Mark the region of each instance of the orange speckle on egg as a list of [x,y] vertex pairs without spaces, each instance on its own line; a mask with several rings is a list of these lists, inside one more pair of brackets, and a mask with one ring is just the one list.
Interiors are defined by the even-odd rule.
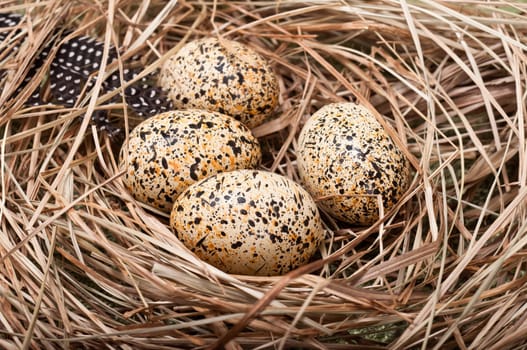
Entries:
[[241,43],[224,39],[220,41],[216,38],[204,38],[187,43],[178,53],[166,61],[160,72],[160,85],[166,89],[176,108],[196,108],[224,113],[241,121],[250,128],[260,125],[273,113],[277,106],[279,95],[279,87],[277,78],[264,58],[255,51]]
[[300,178],[308,191],[313,195],[323,199],[318,203],[327,212],[339,220],[361,225],[369,225],[379,218],[378,196],[382,199],[382,204],[385,212],[394,206],[408,187],[409,168],[404,154],[395,144],[369,110],[362,106],[351,103],[335,103],[323,107],[309,118],[298,139],[297,158]]
[[[324,238],[324,229],[314,200],[301,186],[291,180],[280,175],[264,171],[242,169],[229,172],[220,173],[191,185],[177,199],[170,217],[170,223],[177,237],[199,257],[205,261],[227,272],[238,274],[279,275],[308,262]],[[205,235],[206,227],[210,227],[215,234],[208,235],[202,244],[206,244],[206,250],[195,245]],[[203,198],[208,198],[204,204]],[[200,219],[196,221],[198,213]]]
[[121,165],[126,171],[123,177],[123,182],[136,199],[165,211],[170,211],[175,198],[186,188],[193,183],[205,177],[224,171],[256,167],[261,159],[261,151],[258,141],[246,126],[230,117],[221,113],[196,110],[181,110],[164,113],[148,119],[141,123],[131,132],[128,142],[124,143],[121,151],[120,160]]

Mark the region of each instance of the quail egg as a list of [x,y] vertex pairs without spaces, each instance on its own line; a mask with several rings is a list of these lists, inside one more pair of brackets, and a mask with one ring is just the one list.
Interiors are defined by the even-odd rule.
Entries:
[[225,39],[205,38],[187,43],[176,55],[168,59],[162,68],[160,74],[160,86],[166,89],[176,108],[195,108],[215,111],[229,115],[241,121],[250,128],[260,125],[275,109],[278,103],[279,89],[276,77],[266,60],[252,49],[238,42]]
[[310,117],[299,135],[297,153],[299,175],[305,187],[315,199],[319,200],[320,207],[335,218],[352,224],[365,225],[375,222],[379,217],[379,198],[385,212],[393,207],[408,187],[409,167],[406,158],[373,115],[366,107],[352,103],[334,103],[323,107]]
[[257,140],[246,126],[230,117],[219,113],[191,109],[167,112],[155,116],[144,121],[132,130],[128,142],[123,145],[120,156],[120,162],[125,170],[123,181],[126,187],[136,199],[169,213],[175,199],[183,190],[196,181],[219,172],[244,168],[255,168],[261,160],[261,150]]
[[283,176],[270,172],[244,169],[221,173],[202,180],[187,188],[176,200],[170,218],[171,225],[178,238],[201,259],[229,273],[252,275],[279,275],[308,262],[324,238],[324,231],[316,204],[308,192],[295,182]]

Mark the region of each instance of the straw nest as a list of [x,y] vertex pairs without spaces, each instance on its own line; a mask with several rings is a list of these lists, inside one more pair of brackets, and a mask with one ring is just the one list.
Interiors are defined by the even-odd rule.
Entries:
[[[339,349],[418,348],[505,349],[526,346],[527,219],[526,102],[527,94],[526,19],[527,3],[516,1],[264,1],[52,1],[40,2],[4,1],[1,11],[25,13],[20,34],[1,46],[21,43],[19,51],[2,50],[1,126],[0,348],[121,348],[125,349],[202,348],[250,349],[287,348]],[[120,62],[107,67],[108,71],[122,69],[122,62],[140,52],[145,74],[154,71],[186,41],[203,36],[220,36],[244,42],[268,58],[279,77],[282,98],[275,119],[253,130],[265,149],[264,168],[298,180],[294,153],[298,132],[309,116],[324,104],[337,101],[354,101],[373,107],[411,161],[413,182],[396,209],[371,227],[351,227],[325,217],[326,240],[313,262],[279,278],[228,275],[200,261],[177,241],[167,224],[168,217],[136,202],[124,191],[116,153],[120,147],[90,125],[89,116],[100,107],[111,110],[111,117],[132,128],[140,119],[118,103],[107,104],[111,96],[98,94],[97,84],[73,109],[52,105],[26,107],[23,100],[46,78],[50,58],[29,86],[15,95],[31,61],[57,28],[68,28],[122,48]]]

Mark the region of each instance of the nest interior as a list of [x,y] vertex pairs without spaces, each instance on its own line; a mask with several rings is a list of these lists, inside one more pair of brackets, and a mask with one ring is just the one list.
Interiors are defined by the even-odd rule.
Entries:
[[[525,346],[526,321],[527,175],[525,128],[527,88],[527,3],[523,1],[226,1],[51,1],[43,2],[2,1],[0,11],[24,14],[23,20],[0,45],[1,92],[0,99],[0,182],[0,348],[183,348],[269,349],[279,348],[348,349],[417,348],[504,349]],[[124,189],[118,164],[119,144],[90,125],[90,116],[98,109],[107,109],[112,119],[129,129],[141,120],[120,103],[105,103],[112,97],[96,88],[86,92],[71,109],[52,104],[27,107],[24,102],[38,85],[46,92],[50,56],[25,88],[18,90],[32,62],[58,28],[67,28],[76,34],[89,35],[120,48],[119,62],[106,68],[118,71],[131,56],[140,53],[143,75],[154,72],[187,41],[206,36],[219,36],[244,42],[270,60],[282,92],[275,118],[252,130],[265,149],[263,168],[299,181],[294,153],[299,130],[312,113],[329,102],[354,101],[372,108],[411,161],[412,179],[409,189],[393,211],[371,227],[352,227],[325,216],[326,240],[311,263],[280,277],[231,276],[200,261],[174,237],[165,215],[135,201]]]

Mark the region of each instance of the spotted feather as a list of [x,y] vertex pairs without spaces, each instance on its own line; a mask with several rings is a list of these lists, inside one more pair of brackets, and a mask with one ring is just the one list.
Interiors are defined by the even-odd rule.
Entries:
[[[6,14],[0,14],[0,28],[5,28],[14,27],[19,24],[22,18],[22,16],[18,14],[10,13]],[[7,37],[10,31],[6,30],[0,30],[0,41],[3,43]]]
[[[16,26],[22,21],[22,16],[14,13],[8,13],[6,14],[0,14],[0,55],[4,56],[6,53],[3,51],[8,47],[15,52],[20,47],[17,45],[13,46],[5,41],[9,37],[14,38],[20,31],[19,29],[11,29]],[[16,91],[17,96],[31,80],[31,79],[37,72],[38,67],[42,66],[43,59],[47,54],[47,50],[44,50],[39,56],[34,64],[31,66],[27,75]],[[35,105],[40,103],[40,92],[37,88],[30,96],[26,102],[29,105]],[[6,72],[2,70],[0,73],[0,79],[4,78]]]
[[[91,37],[85,36],[79,36],[71,39],[63,43],[59,48],[51,64],[49,75],[51,97],[53,102],[68,107],[73,107],[77,102],[83,90],[89,91],[93,86],[93,79],[100,68],[103,55],[103,44]],[[123,94],[128,107],[141,116],[151,116],[172,108],[172,102],[161,89],[149,81],[150,77],[145,77],[126,89]],[[117,70],[103,83],[101,93],[105,93],[119,88],[122,84],[135,78],[141,71],[124,68],[123,73],[123,83]],[[18,94],[35,75],[46,59],[52,46],[50,42],[36,58],[25,79],[17,91]],[[121,130],[112,125],[106,113],[102,111],[95,113],[92,117],[92,122],[97,126],[99,130],[103,130],[111,136],[120,132]],[[16,14],[0,14],[0,28],[13,27],[21,22],[23,16]],[[37,105],[43,102],[38,88],[25,103],[31,105]],[[109,50],[107,65],[118,58],[118,50],[112,46]],[[9,31],[0,30],[0,42],[4,43]],[[117,95],[111,102],[121,102],[121,97]]]

